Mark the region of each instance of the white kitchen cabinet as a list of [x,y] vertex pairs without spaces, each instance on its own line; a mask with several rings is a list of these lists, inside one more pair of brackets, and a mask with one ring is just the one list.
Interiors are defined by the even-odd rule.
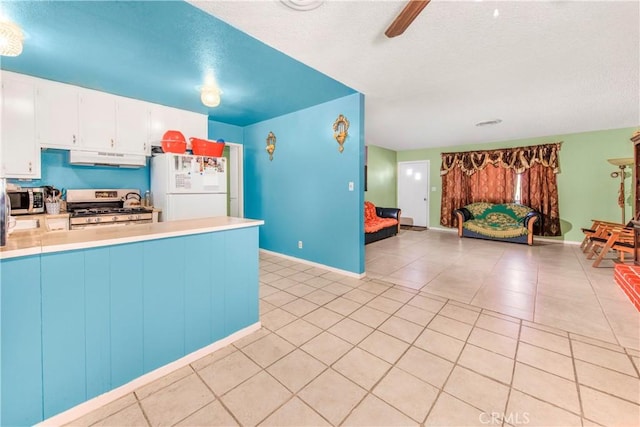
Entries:
[[142,101],[122,97],[118,97],[116,101],[116,151],[124,153],[147,154],[151,151],[148,142],[149,136],[150,104]]
[[150,133],[150,143],[155,146],[160,146],[163,134],[168,130],[178,130],[183,133],[189,146],[189,138],[194,137],[206,139],[208,134],[208,116],[206,115],[193,112],[155,104],[151,110]]
[[40,148],[36,140],[35,129],[35,90],[33,82],[21,78],[10,73],[2,72],[2,103],[1,107],[2,115],[2,128],[0,176],[6,178],[20,178],[39,179],[41,175],[41,165]]
[[81,89],[79,96],[79,114],[80,124],[79,128],[80,144],[83,149],[94,150],[115,151],[116,131],[116,97],[112,94],[86,89]]
[[182,131],[188,141],[190,137],[194,137],[204,139],[208,139],[208,116],[206,115],[180,109],[182,118]]
[[149,112],[150,108],[148,103],[141,101],[92,90],[81,90],[80,95],[80,144],[83,149],[136,154],[148,154]]
[[79,136],[79,88],[75,86],[42,79],[34,79],[36,87],[36,138],[42,148],[75,149],[80,145]]
[[11,177],[30,178],[40,176],[40,147],[73,150],[103,151],[115,153],[151,155],[151,145],[159,145],[163,134],[170,129],[180,130],[187,138],[192,137],[207,138],[208,126],[208,115],[174,108],[62,83],[11,72],[2,71],[3,81],[20,83],[22,88],[12,86],[7,94],[11,101],[9,108],[3,110],[3,145],[10,145],[11,149],[2,153],[2,166]]
[[180,110],[162,105],[154,104],[151,109],[150,128],[150,140],[153,145],[159,146],[163,135],[168,130],[180,130],[182,126],[182,116]]

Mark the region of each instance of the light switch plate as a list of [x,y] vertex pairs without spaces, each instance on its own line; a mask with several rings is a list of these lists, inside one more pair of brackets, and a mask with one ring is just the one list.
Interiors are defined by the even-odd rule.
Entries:
[[349,191],[354,191],[354,182],[349,182],[348,187]]

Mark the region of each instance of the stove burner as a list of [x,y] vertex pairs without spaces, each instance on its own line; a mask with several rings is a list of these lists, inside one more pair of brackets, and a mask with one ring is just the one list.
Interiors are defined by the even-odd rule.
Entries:
[[152,212],[152,210],[142,207],[117,208],[113,207],[98,207],[94,208],[78,209],[72,211],[72,216],[76,217],[81,216],[110,215],[108,214],[125,214],[144,213],[148,213]]

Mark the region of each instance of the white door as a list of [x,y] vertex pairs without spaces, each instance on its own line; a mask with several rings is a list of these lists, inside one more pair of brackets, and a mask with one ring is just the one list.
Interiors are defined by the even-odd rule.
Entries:
[[398,207],[402,210],[400,218],[411,219],[413,226],[428,227],[429,221],[428,214],[429,198],[429,161],[416,161],[412,162],[398,162]]
[[167,221],[199,218],[221,216],[227,216],[227,197],[226,193],[220,193],[216,194],[173,194],[167,195],[167,212],[162,212],[162,221]]
[[236,217],[244,217],[243,194],[243,145],[235,143],[227,143],[229,150],[229,160],[228,164],[229,178],[229,216]]

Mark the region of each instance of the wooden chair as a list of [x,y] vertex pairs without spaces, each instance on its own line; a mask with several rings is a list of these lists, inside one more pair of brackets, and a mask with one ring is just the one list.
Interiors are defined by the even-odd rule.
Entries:
[[581,228],[581,229],[585,236],[580,246],[584,253],[589,253],[592,246],[592,237],[604,237],[609,235],[611,229],[616,228],[631,228],[634,226],[631,222],[627,224],[623,224],[606,221],[598,220],[592,220],[592,226],[589,228]]
[[598,267],[605,256],[611,250],[618,252],[620,262],[624,262],[625,253],[633,254],[635,250],[633,228],[627,227],[621,227],[612,227],[607,230],[607,234],[595,235],[590,237],[591,247],[587,259],[593,259],[594,256],[598,255],[591,266]]

